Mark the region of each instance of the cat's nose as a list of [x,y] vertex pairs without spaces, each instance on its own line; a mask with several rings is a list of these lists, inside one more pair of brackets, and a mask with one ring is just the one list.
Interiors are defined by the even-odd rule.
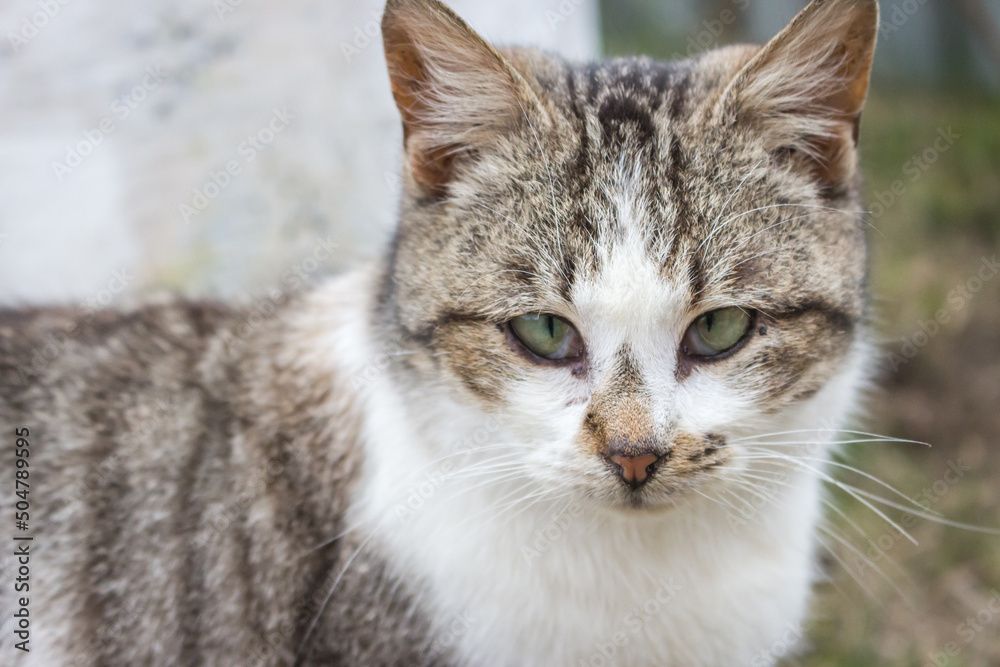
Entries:
[[651,454],[644,454],[632,456],[619,454],[610,456],[609,460],[618,466],[618,472],[623,481],[634,489],[644,484],[652,474],[652,467],[661,457]]

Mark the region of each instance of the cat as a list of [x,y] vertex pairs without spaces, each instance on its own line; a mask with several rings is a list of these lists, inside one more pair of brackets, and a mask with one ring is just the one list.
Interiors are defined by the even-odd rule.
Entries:
[[[628,57],[580,64],[529,48],[494,48],[438,0],[388,0],[381,25],[391,88],[405,129],[399,226],[380,263],[249,306],[187,301],[96,312],[40,307],[0,310],[0,423],[4,455],[0,516],[13,520],[15,469],[30,472],[30,575],[16,594],[10,565],[0,595],[5,665],[539,665],[770,665],[799,645],[814,579],[825,459],[838,431],[851,419],[870,373],[865,235],[856,147],[877,32],[876,0],[815,0],[766,46],[731,46],[675,63]],[[30,609],[29,652],[16,649],[19,608]]]

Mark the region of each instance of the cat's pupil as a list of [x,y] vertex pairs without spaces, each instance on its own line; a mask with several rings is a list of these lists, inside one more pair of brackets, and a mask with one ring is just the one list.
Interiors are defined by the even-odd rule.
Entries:
[[555,338],[555,322],[553,317],[550,314],[547,318],[548,329],[550,337]]
[[711,332],[713,326],[714,316],[714,312],[708,313],[705,317],[705,324],[707,332]]

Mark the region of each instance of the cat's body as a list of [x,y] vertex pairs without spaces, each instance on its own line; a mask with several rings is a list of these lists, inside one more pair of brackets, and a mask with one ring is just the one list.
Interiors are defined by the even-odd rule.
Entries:
[[[345,369],[333,363],[337,342],[347,322],[363,325],[357,291],[334,289],[319,298],[322,306],[297,297],[263,315],[259,307],[237,310],[209,304],[151,306],[127,314],[33,311],[0,314],[0,370],[4,389],[0,420],[7,430],[28,428],[31,447],[31,512],[34,529],[30,578],[31,650],[17,664],[47,665],[228,664],[288,664],[306,627],[322,607],[325,590],[359,541],[353,533],[318,551],[313,548],[341,532],[361,459],[358,443],[361,415]],[[380,558],[366,555],[346,574],[329,606],[334,623],[313,639],[313,657],[342,664],[419,664],[426,623],[410,615],[405,586],[382,581]],[[62,340],[49,368],[28,387],[9,359],[25,359]],[[4,649],[13,632],[13,589],[5,584],[2,592]],[[3,510],[12,514],[11,493],[4,496]],[[324,651],[325,638],[336,644],[336,651]]]
[[[494,51],[444,8],[428,0],[394,0],[383,25],[394,93],[403,115],[408,159],[400,230],[384,263],[258,310],[184,304],[84,317],[56,310],[0,312],[0,429],[30,429],[33,515],[32,650],[20,664],[118,664],[768,665],[799,640],[814,571],[814,538],[827,445],[848,416],[865,373],[865,257],[853,144],[876,32],[874,1],[817,2],[766,48],[736,47],[677,65],[630,59],[578,66],[530,50]],[[704,313],[740,324],[739,338],[707,355],[713,326]],[[4,643],[11,634],[12,591],[0,590]],[[55,333],[54,354],[39,370],[28,365]],[[549,335],[561,347],[544,355],[528,335]],[[793,451],[805,456],[796,466],[779,457]]]

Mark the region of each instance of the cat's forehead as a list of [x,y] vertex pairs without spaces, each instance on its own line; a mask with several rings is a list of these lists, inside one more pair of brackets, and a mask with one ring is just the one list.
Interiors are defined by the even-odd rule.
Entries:
[[[642,281],[660,290],[663,282],[682,287],[689,301],[701,299],[702,307],[743,290],[791,293],[790,280],[810,291],[805,269],[816,275],[838,272],[841,258],[853,266],[857,253],[857,217],[839,215],[831,222],[832,209],[816,198],[816,191],[778,163],[754,142],[752,128],[724,126],[712,117],[712,106],[740,67],[756,51],[752,46],[722,50],[699,60],[663,62],[642,58],[625,58],[579,65],[537,54],[512,55],[542,88],[554,121],[551,127],[533,126],[515,171],[518,219],[534,221],[527,243],[549,247],[543,253],[534,253],[533,273],[553,275],[565,297],[575,281],[604,282],[624,289],[621,266],[642,264],[642,270],[633,269],[627,286],[636,290]],[[502,237],[512,230],[504,224],[493,231]],[[564,258],[546,268],[544,258]]]
[[[711,115],[711,104],[753,50],[737,49],[699,60],[664,62],[641,58],[623,58],[579,65],[549,58],[529,63],[533,77],[544,90],[553,120],[548,132],[531,130],[543,138],[538,152],[529,151],[541,180],[555,179],[559,195],[568,199],[567,206],[576,220],[606,219],[603,242],[615,241],[633,225],[647,238],[650,252],[664,257],[684,244],[703,240],[712,230],[715,216],[727,202],[735,209],[752,206],[756,198],[780,196],[781,179],[772,178],[753,142],[743,143],[740,128],[723,128]],[[755,220],[738,219],[726,232],[747,231]]]

